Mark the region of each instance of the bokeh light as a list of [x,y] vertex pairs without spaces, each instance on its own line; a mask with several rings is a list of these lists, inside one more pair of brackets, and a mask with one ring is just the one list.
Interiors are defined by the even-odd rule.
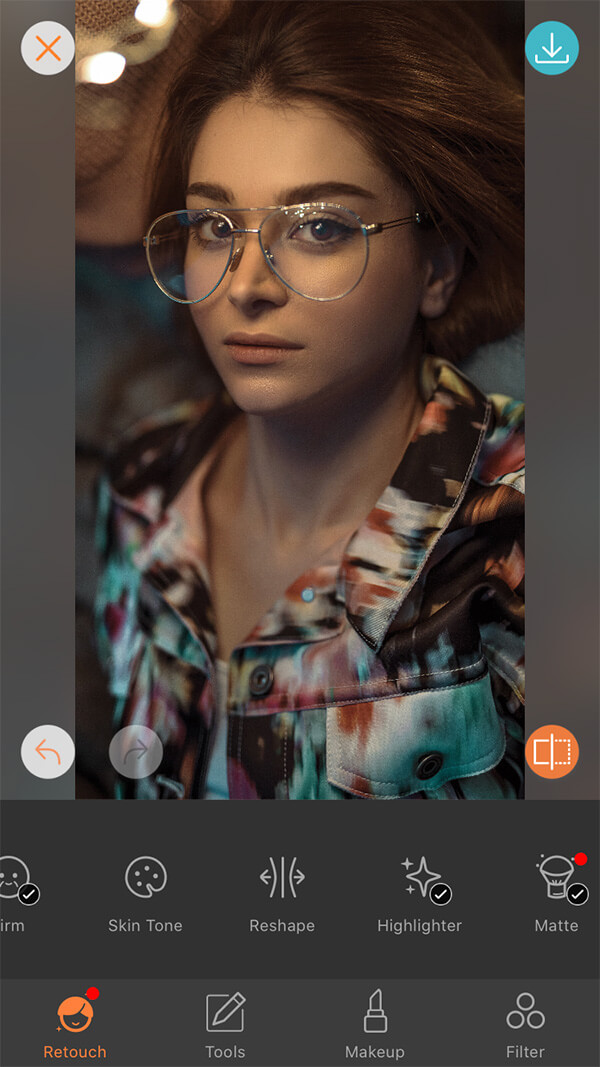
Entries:
[[135,17],[137,21],[149,27],[159,27],[165,25],[169,17],[169,11],[170,5],[169,0],[140,0],[135,11]]
[[81,81],[98,84],[108,84],[117,80],[121,76],[126,65],[125,57],[119,53],[111,51],[107,51],[88,56],[78,64],[78,75]]

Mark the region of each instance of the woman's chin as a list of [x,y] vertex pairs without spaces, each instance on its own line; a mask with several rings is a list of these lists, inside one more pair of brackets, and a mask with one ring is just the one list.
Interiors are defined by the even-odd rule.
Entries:
[[237,381],[225,381],[225,386],[234,403],[244,412],[249,415],[260,416],[272,416],[283,415],[296,409],[306,403],[306,398],[301,397],[295,392],[288,388],[282,388],[280,383],[271,383],[267,381],[250,383],[241,383]]

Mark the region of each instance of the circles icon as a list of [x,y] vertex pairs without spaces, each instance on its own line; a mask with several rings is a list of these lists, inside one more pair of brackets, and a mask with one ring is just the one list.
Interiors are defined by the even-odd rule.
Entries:
[[134,895],[141,898],[150,899],[154,894],[162,891],[167,883],[167,870],[160,860],[150,856],[142,856],[133,860],[128,866],[125,873],[125,883],[129,891]]
[[511,1010],[506,1017],[506,1024],[513,1030],[519,1029],[526,1025],[530,1028],[535,1030],[540,1029],[544,1026],[546,1021],[544,1013],[535,1008],[535,997],[530,992],[521,992],[516,999],[516,1009]]
[[48,76],[60,73],[68,67],[74,58],[75,46],[73,36],[65,26],[55,21],[42,21],[30,27],[23,36],[21,43],[21,55],[23,60],[30,69],[39,74]]

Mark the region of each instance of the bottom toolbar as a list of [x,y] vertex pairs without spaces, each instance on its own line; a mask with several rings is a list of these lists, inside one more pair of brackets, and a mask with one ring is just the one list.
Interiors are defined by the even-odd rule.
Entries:
[[498,1067],[536,1060],[549,1067],[595,1067],[600,1062],[597,1033],[598,984],[590,980],[559,981],[528,977],[511,980],[384,980],[371,979],[303,980],[118,980],[91,974],[77,979],[3,981],[3,1041],[1,1062],[7,1067],[30,1067],[56,1060],[92,1060],[118,1067],[197,1067],[210,1064],[243,1061],[247,1067],[345,1067],[350,1064],[392,1062],[421,1067]]

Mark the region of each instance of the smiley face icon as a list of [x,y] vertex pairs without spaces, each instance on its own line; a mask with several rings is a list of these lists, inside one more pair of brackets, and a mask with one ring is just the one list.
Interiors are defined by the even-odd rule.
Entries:
[[7,899],[17,897],[20,886],[29,883],[30,879],[29,871],[27,866],[22,860],[17,857],[8,855],[0,856],[0,898]]
[[94,1013],[92,1005],[85,997],[79,996],[71,996],[62,1001],[57,1012],[62,1027],[68,1031],[73,1033],[80,1032],[86,1029],[91,1023]]
[[167,870],[160,860],[150,856],[142,856],[133,860],[128,866],[125,873],[125,883],[129,891],[136,896],[148,899],[165,888],[167,881]]

